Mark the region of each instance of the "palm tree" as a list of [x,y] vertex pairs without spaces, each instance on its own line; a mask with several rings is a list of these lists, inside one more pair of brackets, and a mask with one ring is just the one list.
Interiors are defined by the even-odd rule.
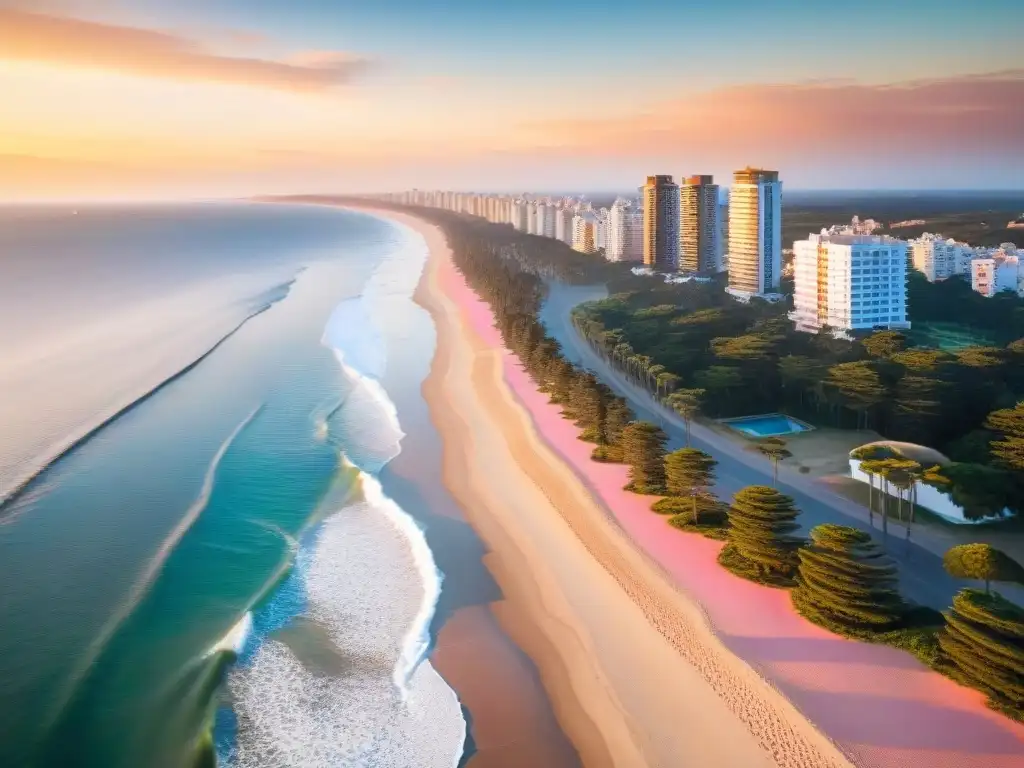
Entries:
[[786,443],[781,437],[768,437],[759,441],[757,445],[757,450],[770,460],[773,466],[773,487],[777,487],[778,469],[778,465],[780,461],[793,456],[786,447]]
[[653,385],[655,386],[658,397],[660,397],[660,383],[657,378],[666,370],[664,366],[659,364],[653,364],[655,365],[650,365],[647,371],[647,376],[649,381],[653,381]]
[[[859,469],[868,476],[869,484],[869,525],[873,528],[873,521],[875,508],[874,499],[874,492],[875,488],[874,481],[877,474],[876,469],[878,461],[888,458],[891,454],[890,450],[882,446],[876,445],[866,445],[858,448],[850,453],[850,457],[860,462]],[[878,488],[881,492],[881,482]]]
[[668,372],[663,372],[658,374],[657,381],[659,392],[664,388],[665,396],[670,395],[676,388],[681,380],[681,379],[678,375]]
[[668,397],[668,405],[677,412],[684,421],[685,426],[686,446],[690,447],[691,422],[700,411],[701,401],[707,391],[699,388],[677,390]]

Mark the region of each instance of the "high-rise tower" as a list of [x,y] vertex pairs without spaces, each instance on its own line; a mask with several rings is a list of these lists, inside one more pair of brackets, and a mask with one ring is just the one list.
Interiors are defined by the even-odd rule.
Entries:
[[647,181],[643,188],[643,261],[645,265],[663,271],[676,271],[679,266],[679,241],[680,191],[670,175],[647,176]]
[[721,223],[719,219],[719,188],[709,174],[686,177],[680,189],[681,207],[680,270],[690,272],[720,272],[722,268],[722,252]]
[[777,171],[748,168],[735,172],[729,199],[729,244],[728,265],[729,279],[727,291],[738,298],[746,300],[753,296],[776,293],[782,272],[781,211],[782,184]]

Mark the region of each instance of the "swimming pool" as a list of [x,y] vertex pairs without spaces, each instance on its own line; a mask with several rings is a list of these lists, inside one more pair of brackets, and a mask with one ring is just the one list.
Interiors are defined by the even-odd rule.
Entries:
[[814,428],[803,422],[783,414],[770,414],[722,420],[722,423],[731,428],[752,437],[759,438],[779,436],[804,432]]

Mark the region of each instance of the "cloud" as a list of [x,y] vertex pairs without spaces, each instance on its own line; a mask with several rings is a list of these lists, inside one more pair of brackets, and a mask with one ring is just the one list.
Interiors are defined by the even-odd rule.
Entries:
[[337,52],[300,55],[290,62],[218,55],[205,50],[196,41],[164,32],[99,23],[66,17],[45,15],[0,7],[0,59],[44,62],[116,71],[143,76],[178,80],[228,83],[288,91],[315,92],[346,84],[367,69],[367,60],[351,54]]
[[845,80],[815,81],[791,84],[735,86],[681,97],[624,115],[607,118],[535,121],[520,126],[520,140],[526,145],[554,152],[590,156],[699,159],[705,166],[739,167],[747,163],[773,166],[810,159],[847,166],[858,159],[931,157],[934,163],[944,163],[944,153],[972,154],[983,157],[1016,155],[1018,164],[1024,162],[1024,69],[945,79],[933,79],[874,86]]

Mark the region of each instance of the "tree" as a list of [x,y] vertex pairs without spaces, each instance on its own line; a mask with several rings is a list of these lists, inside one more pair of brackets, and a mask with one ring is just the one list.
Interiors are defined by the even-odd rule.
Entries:
[[668,372],[660,372],[657,377],[656,382],[659,395],[663,390],[666,396],[674,392],[682,379],[678,375]]
[[680,416],[684,421],[687,447],[690,445],[691,421],[699,414],[702,400],[707,390],[696,388],[691,388],[674,391],[668,398],[668,403]]
[[821,380],[824,369],[823,364],[816,360],[806,356],[788,355],[778,359],[778,367],[783,387],[797,391],[799,401],[803,402],[804,393],[810,385]]
[[872,459],[861,462],[861,469],[870,475],[878,476],[881,481],[882,495],[881,515],[882,521],[883,543],[887,543],[888,539],[889,497],[890,499],[889,488],[895,474],[906,468],[906,460],[898,457],[894,456],[888,458]]
[[904,350],[907,343],[907,338],[903,333],[893,330],[884,330],[874,332],[862,341],[863,346],[872,357],[885,358]]
[[619,445],[622,440],[623,432],[628,424],[633,420],[633,414],[628,404],[624,398],[616,396],[610,399],[605,408],[605,434],[607,442],[612,445]]
[[623,461],[629,465],[629,482],[625,488],[638,493],[655,494],[663,492],[665,484],[665,471],[664,460],[667,435],[656,425],[642,421],[630,422],[623,431],[622,438]]
[[954,546],[947,551],[943,559],[944,568],[953,577],[985,582],[985,592],[990,595],[990,585],[991,581],[1014,582],[1024,582],[1024,567],[1001,551],[987,544],[978,543]]
[[887,391],[873,363],[866,361],[857,361],[835,365],[829,369],[826,383],[837,391],[847,407],[858,413],[858,428],[870,424],[869,412],[885,400]]
[[859,469],[867,475],[869,480],[869,523],[873,528],[874,506],[874,479],[877,475],[874,471],[874,461],[890,457],[893,452],[889,449],[883,446],[875,444],[869,444],[858,448],[851,452],[850,457],[860,462]]
[[961,682],[986,694],[994,707],[1019,720],[1024,712],[1024,610],[999,595],[986,594],[976,590],[964,589],[954,597],[952,608],[945,614],[946,625],[937,635],[940,651],[939,666]]
[[766,437],[757,442],[756,447],[758,451],[772,462],[773,470],[773,486],[777,487],[778,471],[778,465],[780,461],[791,457],[792,453],[787,448],[786,441],[779,437]]
[[714,469],[718,462],[705,452],[691,448],[681,448],[665,456],[665,484],[667,492],[672,496],[689,497],[692,501],[692,518],[695,525],[699,523],[698,500],[702,497],[707,498],[710,494],[710,489],[714,482]]
[[1024,400],[1012,408],[1003,409],[992,412],[986,420],[985,426],[999,435],[999,439],[995,440],[991,443],[992,454],[1006,467],[1018,472],[1024,472]]
[[898,591],[897,567],[866,532],[854,528],[831,524],[816,526],[810,533],[811,541],[797,552],[800,563],[792,598],[794,605],[803,616],[827,627],[836,627],[844,633],[853,633],[864,630],[877,631],[890,628],[902,618],[906,609]]
[[748,579],[776,586],[791,586],[797,569],[798,560],[795,553],[803,541],[792,535],[799,527],[795,520],[799,513],[792,498],[768,486],[749,486],[738,492],[735,496],[729,512],[728,544],[719,555],[719,561],[734,573]]

